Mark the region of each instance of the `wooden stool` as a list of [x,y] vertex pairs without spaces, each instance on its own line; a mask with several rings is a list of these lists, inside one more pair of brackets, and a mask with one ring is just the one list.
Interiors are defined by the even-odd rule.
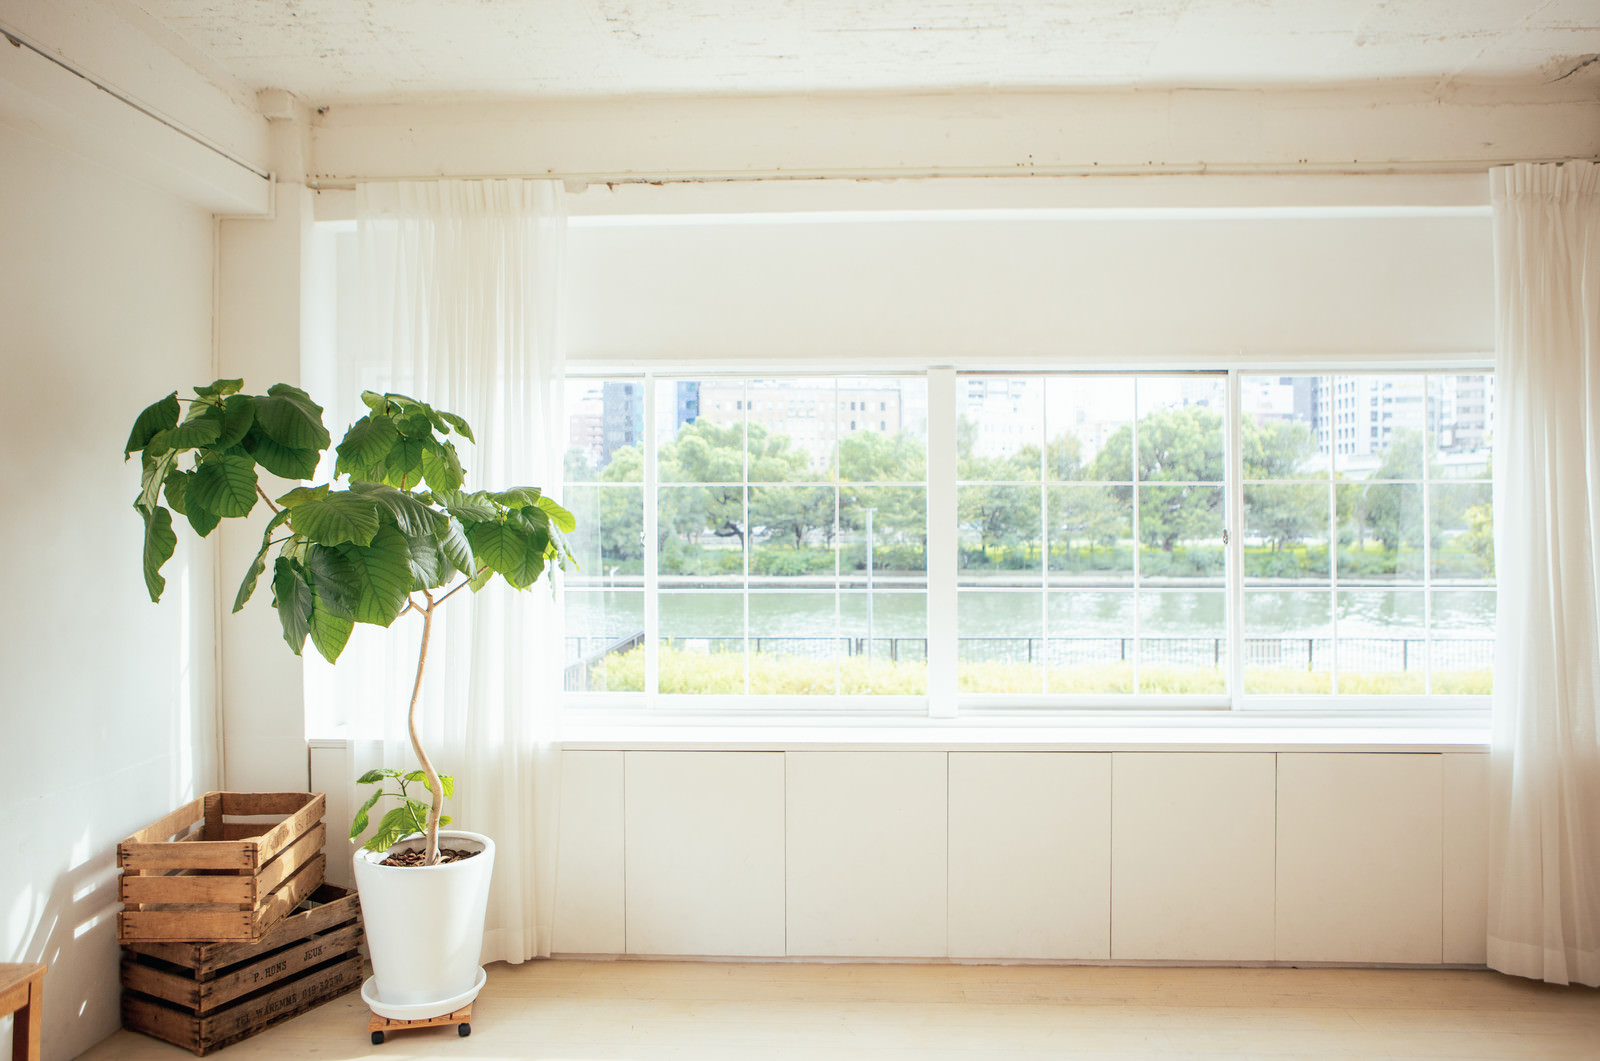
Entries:
[[371,1035],[371,1042],[376,1045],[384,1042],[386,1033],[391,1032],[443,1026],[454,1024],[459,1025],[458,1033],[462,1038],[471,1034],[470,1020],[472,1013],[472,1003],[464,1007],[453,1012],[432,1018],[412,1020],[401,1020],[386,1018],[372,1013],[369,1019],[369,1031]]
[[41,1054],[42,1030],[42,979],[48,967],[42,964],[25,963],[21,964],[0,964],[0,1016],[15,1014],[12,1035],[12,1061],[39,1061]]

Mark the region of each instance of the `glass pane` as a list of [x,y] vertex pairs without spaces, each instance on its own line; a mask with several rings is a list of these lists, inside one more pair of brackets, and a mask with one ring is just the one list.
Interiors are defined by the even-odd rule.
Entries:
[[745,410],[749,457],[749,481],[754,482],[822,482],[831,480],[834,465],[836,429],[845,426],[842,414],[836,416],[836,405],[841,405],[833,379],[804,378],[750,381],[747,385]]
[[1131,481],[1131,425],[1134,418],[1134,382],[1132,378],[1084,375],[1051,377],[1046,380],[1045,427],[1046,431],[1045,476],[1051,480]]
[[1143,481],[1188,482],[1221,482],[1224,477],[1223,442],[1224,437],[1225,381],[1216,377],[1141,377],[1137,382],[1138,434],[1138,477]]
[[704,487],[661,487],[658,491],[659,572],[663,579],[685,578],[735,584],[742,583],[744,572],[745,519],[744,512],[744,488],[739,486],[708,486]]
[[890,482],[923,482],[926,476],[927,424],[926,380],[865,377],[839,379],[837,397],[840,441],[838,455],[840,480]]
[[1330,593],[1325,590],[1256,590],[1244,593],[1244,681],[1246,693],[1291,695],[1332,692],[1333,630]]
[[656,393],[658,454],[658,477],[660,482],[741,483],[745,477],[746,384],[742,381],[718,380],[697,381],[658,381]]
[[1495,576],[1492,485],[1487,482],[1436,484],[1431,488],[1431,534],[1433,550],[1432,575],[1437,580],[1492,581]]
[[1133,525],[1131,487],[1086,486],[1052,486],[1047,491],[1050,510],[1048,563],[1051,585],[1094,585],[1131,582],[1133,571]]
[[1334,467],[1342,479],[1416,480],[1422,478],[1422,456],[1425,437],[1424,377],[1403,375],[1333,376],[1331,423],[1335,434]]
[[1491,590],[1452,590],[1432,593],[1431,692],[1438,695],[1492,694],[1496,623],[1496,593]]
[[1139,491],[1140,577],[1142,582],[1203,579],[1221,585],[1226,554],[1223,545],[1224,497],[1222,488],[1206,486],[1141,486]]
[[1044,653],[1040,593],[1032,592],[961,591],[958,596],[958,687],[962,692],[979,693],[1017,692],[1035,693],[1042,692],[1042,666]]
[[1038,481],[1040,474],[1043,429],[1044,379],[1036,377],[963,376],[957,379],[958,440],[958,479],[965,481]]
[[641,592],[595,591],[574,590],[569,580],[564,597],[566,639],[564,688],[571,691],[640,692],[644,690],[644,596]]
[[750,573],[753,579],[821,582],[832,588],[836,573],[835,545],[837,540],[835,518],[835,490],[831,487],[793,486],[753,486],[749,490]]
[[1042,564],[1040,529],[1041,489],[1035,486],[963,486],[958,488],[959,579],[964,583],[1008,584],[1035,583]]
[[745,602],[743,592],[701,592],[659,593],[659,685],[661,693],[738,694],[745,693]]
[[1329,579],[1329,490],[1324,484],[1299,485],[1245,485],[1244,490],[1244,575],[1250,581],[1317,579]]
[[639,380],[598,380],[568,379],[565,389],[568,435],[564,466],[565,480],[570,483],[594,481],[641,482],[643,478],[643,405],[644,383]]
[[836,594],[830,589],[824,592],[776,593],[752,592],[749,597],[749,654],[751,694],[831,695],[836,692],[841,646],[837,633]]
[[1329,474],[1327,439],[1319,428],[1319,397],[1326,398],[1327,378],[1319,376],[1245,376],[1241,377],[1243,471],[1245,480],[1323,479]]
[[1226,692],[1229,661],[1227,646],[1226,594],[1219,591],[1199,592],[1146,592],[1139,595],[1140,645],[1138,692],[1145,694],[1217,694]]
[[926,490],[921,486],[859,486],[847,484],[841,487],[839,545],[841,580],[850,585],[903,586],[909,583],[921,588],[926,584]]
[[1422,527],[1422,486],[1415,484],[1372,483],[1368,484],[1340,484],[1336,488],[1339,523],[1338,578],[1341,584],[1366,581],[1421,580],[1423,572]]
[[840,664],[841,694],[925,695],[927,690],[927,596],[925,592],[887,591],[845,592],[840,595],[840,632],[845,655]]
[[1347,695],[1421,694],[1425,691],[1426,653],[1424,594],[1419,591],[1354,590],[1338,593],[1338,693]]
[[1431,476],[1440,479],[1488,479],[1494,426],[1494,376],[1486,374],[1473,375],[1438,375],[1429,377],[1429,450],[1431,457]]
[[1047,691],[1066,694],[1133,692],[1134,622],[1134,595],[1128,591],[1077,590],[1049,593]]
[[620,578],[639,585],[642,578],[644,553],[643,488],[635,486],[592,486],[568,485],[561,502],[574,514],[576,528],[566,539],[578,564],[578,570],[566,574],[565,583],[569,588],[600,584],[613,585]]

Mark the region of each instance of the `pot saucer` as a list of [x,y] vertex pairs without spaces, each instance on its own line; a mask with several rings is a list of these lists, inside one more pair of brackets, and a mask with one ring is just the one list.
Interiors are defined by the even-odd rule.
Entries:
[[486,983],[487,975],[483,968],[479,967],[473,984],[467,991],[447,999],[426,1002],[405,1004],[385,1003],[378,997],[375,977],[368,977],[362,985],[361,994],[362,1000],[376,1015],[394,1020],[421,1020],[446,1015],[465,1006],[474,1000]]

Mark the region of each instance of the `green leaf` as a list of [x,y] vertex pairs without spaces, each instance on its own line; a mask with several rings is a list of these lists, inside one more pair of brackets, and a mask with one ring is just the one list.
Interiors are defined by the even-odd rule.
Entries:
[[[370,811],[384,793],[381,787],[370,796],[358,810],[355,815],[350,829],[349,838],[354,841],[368,828]],[[368,775],[363,775],[363,779],[358,779],[358,783],[372,783],[365,780]]]
[[235,614],[241,610],[253,593],[258,579],[265,569],[265,558],[270,546],[273,532],[289,519],[289,511],[285,509],[279,511],[268,524],[263,534],[261,546],[240,585],[232,610]]
[[202,398],[221,397],[236,394],[242,387],[243,379],[232,379],[230,380],[218,380],[210,385],[194,388],[196,394]]
[[322,422],[322,409],[303,390],[280,382],[269,388],[267,396],[256,398],[254,415],[256,426],[268,437],[286,447],[303,450],[324,450],[330,443],[330,437]]
[[447,422],[455,428],[456,432],[470,441],[475,442],[475,439],[466,421],[455,414],[441,411],[439,415]]
[[326,547],[312,543],[306,548],[303,563],[317,600],[317,611],[348,620],[352,619],[360,595],[359,574],[338,547]]
[[432,536],[441,531],[441,515],[429,507],[414,495],[381,483],[357,482],[351,484],[349,491],[353,494],[371,499],[386,510],[394,519],[401,532],[409,537]]
[[392,768],[376,768],[366,772],[357,779],[357,784],[368,784],[375,783],[387,778],[400,777],[400,771]]
[[378,852],[386,850],[398,841],[421,830],[415,827],[415,821],[409,806],[403,805],[389,810],[380,821],[376,831],[364,846],[366,850]]
[[423,451],[433,442],[429,439],[402,439],[393,446],[385,460],[387,470],[384,480],[388,485],[402,489],[411,489],[423,481],[422,462]]
[[174,427],[178,424],[181,411],[176,390],[167,397],[147,407],[139,413],[132,428],[124,449],[125,456],[145,448],[156,434]]
[[372,391],[362,391],[361,400],[373,411],[387,414],[390,400],[385,396]]
[[509,522],[504,524],[498,523],[482,523],[469,526],[466,532],[476,558],[504,576],[507,582],[519,589],[525,589],[536,581],[545,568],[545,549],[549,540],[547,535],[540,535],[529,529]]
[[135,504],[147,510],[152,510],[158,506],[161,489],[168,474],[175,465],[178,454],[168,451],[156,457],[147,451],[142,457],[141,493]]
[[158,506],[151,510],[135,505],[145,523],[143,558],[144,577],[152,602],[158,602],[166,581],[159,573],[161,567],[174,554],[177,542],[176,536],[172,529],[171,516],[167,509]]
[[485,564],[479,570],[470,580],[469,587],[474,594],[480,592],[492,578],[495,573],[493,569]]
[[454,797],[455,788],[453,775],[446,775],[440,774],[439,778],[446,799],[450,799]]
[[224,449],[241,444],[254,422],[254,414],[253,397],[245,395],[238,395],[226,401],[220,412],[215,414],[220,419],[221,433],[214,443],[215,448]]
[[378,504],[368,497],[344,491],[324,493],[320,496],[303,488],[284,495],[279,502],[292,510],[291,524],[296,533],[318,543],[331,546],[347,543],[363,546],[371,543],[381,524]]
[[311,589],[296,563],[280,556],[276,561],[273,583],[273,603],[279,614],[285,640],[296,655],[300,655],[306,638],[310,631],[310,619],[313,603]]
[[353,469],[364,470],[383,461],[400,437],[398,428],[392,418],[374,414],[357,421],[349,430],[337,448],[338,459],[336,465],[335,474],[352,474]]
[[203,538],[207,537],[216,527],[220,522],[222,517],[206,508],[192,496],[186,494],[185,501],[185,515],[196,534]]
[[189,485],[187,497],[209,511],[223,517],[237,517],[247,515],[256,503],[257,478],[254,462],[246,456],[212,453],[206,455],[194,473],[194,477]]
[[353,611],[354,621],[388,627],[405,607],[412,583],[409,549],[405,538],[395,527],[384,525],[373,537],[370,546],[342,545],[338,549],[355,571],[358,594]]
[[220,420],[201,415],[159,432],[151,438],[146,448],[147,453],[153,454],[194,449],[214,443],[221,436],[222,426]]
[[447,441],[425,449],[422,453],[422,466],[425,479],[430,489],[452,491],[459,489],[464,481],[465,476],[453,445]]
[[[412,403],[410,412],[396,421],[401,435],[408,439],[432,442],[435,425],[420,403]],[[449,430],[444,424],[440,423],[437,428],[442,431]]]
[[541,494],[535,504],[540,510],[544,511],[560,530],[565,533],[572,533],[576,527],[576,520],[572,513],[548,497]]
[[500,509],[484,491],[468,494],[458,491],[435,493],[435,502],[445,507],[451,515],[464,522],[482,522],[496,520],[500,517]]
[[350,618],[332,613],[323,597],[317,596],[314,601],[309,623],[311,640],[318,651],[329,663],[335,663],[346,645],[353,631],[353,622]]
[[257,462],[271,474],[288,479],[308,479],[314,476],[321,457],[319,450],[285,446],[261,431],[254,423],[242,441],[243,448],[254,457]]
[[411,592],[440,587],[448,578],[450,573],[444,561],[437,542],[432,536],[406,537],[408,552],[408,561],[411,573]]
[[190,474],[172,466],[163,480],[165,498],[170,509],[180,515],[186,515],[185,498]]
[[542,494],[541,489],[536,487],[517,487],[490,495],[496,502],[507,508],[515,510],[528,506],[536,505]]
[[446,516],[445,527],[439,536],[439,542],[443,555],[457,570],[471,577],[476,571],[476,566],[470,544],[467,539],[461,523],[454,516]]

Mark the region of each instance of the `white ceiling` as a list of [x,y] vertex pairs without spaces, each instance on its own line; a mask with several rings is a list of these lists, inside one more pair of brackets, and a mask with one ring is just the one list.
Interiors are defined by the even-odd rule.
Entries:
[[[1389,79],[1420,80],[1442,90],[1457,82],[1515,81],[1531,85],[1553,82],[1600,51],[1600,2],[1593,0],[886,0],[131,0],[252,88],[286,88],[312,104],[467,96],[511,97],[909,90],[1318,85]],[[1600,83],[1600,62],[1575,75],[1590,85]]]

